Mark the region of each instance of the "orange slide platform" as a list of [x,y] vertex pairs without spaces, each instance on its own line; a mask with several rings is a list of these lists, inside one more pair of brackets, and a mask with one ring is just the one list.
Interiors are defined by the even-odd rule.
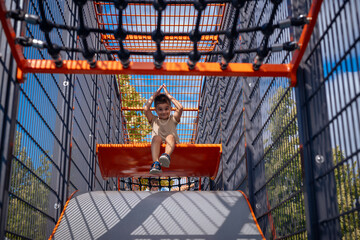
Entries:
[[[169,168],[162,168],[163,172],[161,174],[153,175],[148,174],[152,163],[151,152],[151,143],[139,143],[137,144],[97,144],[97,150],[98,160],[101,173],[103,178],[116,177],[140,177],[155,176],[178,177],[184,176],[203,177],[215,177],[217,173],[220,161],[222,150],[221,144],[176,144],[176,148],[171,156],[171,163]],[[160,152],[163,153],[165,149],[165,145],[163,144]]]

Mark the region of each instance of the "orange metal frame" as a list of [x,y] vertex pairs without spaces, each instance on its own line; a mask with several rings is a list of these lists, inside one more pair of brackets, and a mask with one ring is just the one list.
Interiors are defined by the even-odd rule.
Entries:
[[244,197],[246,200],[250,210],[252,216],[258,230],[261,235],[262,239],[264,240],[266,239],[261,229],[261,228],[258,223],[257,219],[253,210],[250,203],[249,199],[245,193],[243,191],[239,190],[238,190]]
[[76,192],[80,191],[78,190],[77,190],[73,192],[68,198],[66,202],[59,218],[55,226],[51,235],[50,234],[49,240],[53,239],[54,236],[61,222],[66,210],[69,203],[72,198]]
[[197,63],[194,69],[190,70],[187,63],[174,63],[164,62],[162,69],[156,69],[153,63],[147,62],[131,62],[128,68],[123,68],[121,63],[116,61],[98,61],[95,68],[91,68],[87,61],[83,60],[64,60],[62,67],[58,68],[52,60],[38,60],[34,59],[30,60],[23,59],[18,66],[23,72],[19,74],[31,73],[76,74],[102,74],[117,75],[121,74],[134,75],[167,75],[202,76],[236,76],[257,77],[261,76],[266,77],[291,77],[291,65],[287,64],[263,64],[258,71],[254,71],[251,63],[229,63],[229,64],[226,70],[222,70],[220,64],[211,62],[201,63]]
[[323,0],[313,0],[312,3],[310,10],[307,17],[310,21],[309,24],[305,25],[302,32],[301,36],[298,42],[300,49],[294,51],[291,63],[290,64],[291,72],[290,76],[291,80],[291,86],[294,87],[297,85],[297,76],[296,78],[297,71],[307,46],[309,42],[316,23],[317,18],[320,11]]
[[[85,60],[63,60],[63,67],[57,68],[53,60],[24,59],[22,47],[15,43],[16,35],[11,23],[6,17],[5,0],[0,0],[0,17],[3,28],[18,68],[17,79],[21,84],[26,73],[90,74],[133,75],[131,84],[133,89],[126,93],[126,85],[121,86],[119,81],[119,89],[122,94],[130,94],[135,90],[140,98],[136,99],[121,99],[121,110],[123,111],[124,121],[122,126],[125,134],[125,141],[130,142],[149,140],[148,132],[149,126],[144,127],[137,132],[132,132],[128,129],[131,124],[144,125],[148,124],[145,118],[138,117],[134,122],[130,115],[137,111],[143,111],[142,106],[146,97],[151,95],[155,85],[162,81],[171,83],[173,76],[192,76],[192,79],[185,79],[183,84],[177,80],[179,84],[175,86],[168,86],[171,93],[177,94],[181,103],[185,104],[183,118],[188,120],[184,123],[181,123],[182,129],[179,135],[182,142],[193,142],[197,131],[197,121],[199,109],[202,82],[201,77],[208,76],[232,76],[255,77],[285,77],[290,79],[292,88],[297,85],[296,73],[316,23],[322,0],[313,0],[308,16],[309,24],[305,25],[298,43],[300,48],[294,52],[291,62],[287,64],[263,64],[258,71],[254,71],[251,63],[230,63],[226,69],[222,71],[220,63],[206,62],[203,55],[193,70],[189,69],[186,56],[168,56],[169,62],[164,62],[161,69],[155,68],[151,56],[130,56],[132,61],[127,69],[118,61],[98,61],[93,69]],[[127,10],[123,12],[123,17],[130,18],[135,17],[140,21],[129,21],[125,27],[129,30],[136,30],[138,26],[146,25],[147,29],[154,26],[153,21],[157,16],[137,8],[138,4],[129,4]],[[118,14],[114,9],[109,7],[111,3],[94,2],[96,17],[99,27],[103,29],[112,29],[117,27]],[[166,36],[161,44],[164,51],[192,51],[192,43],[188,36],[178,36],[175,32],[173,36]],[[133,35],[129,34],[124,41],[127,49],[135,52],[139,49],[153,51],[157,48],[149,35]],[[219,11],[212,16],[206,15],[208,20],[201,22],[200,27],[213,27],[217,29],[224,20],[224,4],[209,4]],[[212,51],[219,38],[215,35],[205,35],[198,43],[198,50],[203,51]],[[121,49],[118,42],[113,35],[101,34],[101,41],[107,50],[116,50]],[[197,16],[186,7],[174,15],[163,15],[164,18],[189,18],[193,19]],[[143,85],[143,79],[136,77],[142,75],[164,75],[169,77],[163,79],[158,77],[152,77],[153,82]],[[168,25],[184,29],[184,25],[170,21]],[[189,87],[199,91],[186,90]],[[196,98],[188,96],[197,94]],[[189,20],[188,25],[194,24]],[[188,84],[193,81],[195,85]]]
[[314,28],[319,11],[323,0],[313,0],[308,16],[310,23],[304,27],[299,43],[300,48],[294,52],[292,60],[290,64],[263,64],[257,72],[252,69],[252,64],[246,63],[231,63],[226,70],[221,70],[219,63],[197,63],[195,69],[190,70],[186,63],[165,63],[161,69],[156,69],[152,63],[148,63],[132,62],[128,68],[124,69],[120,62],[110,61],[99,61],[94,69],[90,67],[87,61],[78,61],[64,60],[63,67],[57,68],[52,60],[48,60],[24,59],[21,46],[15,44],[15,40],[16,36],[10,22],[6,17],[6,9],[4,0],[0,0],[0,15],[2,26],[6,36],[14,58],[18,67],[18,81],[22,82],[25,73],[51,73],[74,74],[135,74],[158,75],[191,75],[214,76],[229,76],[266,77],[286,77],[291,79],[291,85],[296,87],[296,73]]

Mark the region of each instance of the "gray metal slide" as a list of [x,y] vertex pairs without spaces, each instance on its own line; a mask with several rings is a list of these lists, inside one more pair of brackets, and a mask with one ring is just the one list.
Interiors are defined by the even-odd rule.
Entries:
[[262,234],[254,221],[246,199],[240,191],[228,191],[206,192],[197,191],[163,192],[127,191],[119,192],[115,191],[103,192],[99,191],[82,194],[70,200],[63,217],[54,235],[54,239],[128,239],[176,239],[180,240],[201,239],[231,239],[248,240],[263,239]]

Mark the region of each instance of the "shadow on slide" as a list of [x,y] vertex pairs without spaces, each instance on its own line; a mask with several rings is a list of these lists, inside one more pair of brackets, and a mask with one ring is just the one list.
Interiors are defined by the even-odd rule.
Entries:
[[49,239],[155,239],[243,239],[265,239],[252,214],[246,198],[241,191],[197,192],[193,191],[173,192],[118,192],[114,191],[104,192],[99,191],[86,193],[71,199],[57,228]]

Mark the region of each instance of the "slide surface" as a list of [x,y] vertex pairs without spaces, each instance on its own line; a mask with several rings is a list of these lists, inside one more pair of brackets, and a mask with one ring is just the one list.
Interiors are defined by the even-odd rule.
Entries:
[[167,192],[125,191],[121,192],[113,191],[106,192],[98,191],[82,194],[71,199],[66,208],[63,216],[52,239],[180,239],[236,239],[247,240],[264,239],[261,232],[254,219],[247,201],[241,191],[218,191],[214,192],[196,191]]

